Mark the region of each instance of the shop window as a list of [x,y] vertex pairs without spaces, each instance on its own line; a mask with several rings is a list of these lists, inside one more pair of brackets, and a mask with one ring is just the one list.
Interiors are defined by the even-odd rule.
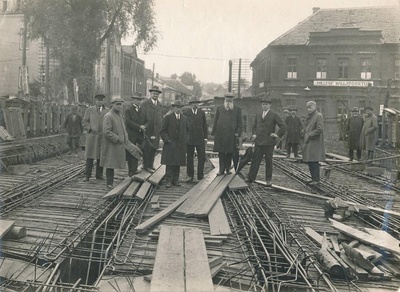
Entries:
[[297,79],[297,58],[288,58],[287,61],[288,66],[287,73],[287,78],[290,79]]
[[370,59],[361,59],[361,79],[367,80],[372,78],[371,74],[372,60]]
[[319,79],[326,79],[327,77],[327,59],[325,58],[318,58],[316,61],[316,78]]
[[348,58],[339,58],[338,60],[339,78],[348,78],[348,74],[349,60]]

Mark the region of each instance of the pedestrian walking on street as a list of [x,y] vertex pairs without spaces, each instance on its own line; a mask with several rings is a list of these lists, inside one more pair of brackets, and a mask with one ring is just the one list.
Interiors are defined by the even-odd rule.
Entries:
[[160,135],[164,143],[162,152],[161,161],[162,164],[166,165],[166,172],[165,176],[166,182],[166,186],[168,189],[171,185],[180,186],[179,182],[180,166],[186,166],[186,143],[187,125],[186,116],[182,113],[181,109],[183,105],[179,99],[171,104],[173,113],[166,115],[163,119]]
[[212,131],[211,133],[214,137],[214,144],[213,151],[218,152],[219,160],[219,171],[217,175],[223,175],[224,173],[231,174],[232,158],[237,146],[236,141],[241,134],[242,128],[242,116],[241,109],[233,104],[234,95],[230,92],[225,95],[224,105],[219,106],[216,110]]
[[359,115],[359,110],[357,107],[353,107],[351,114],[352,115],[348,120],[346,126],[346,130],[348,138],[349,157],[349,161],[353,161],[354,157],[354,150],[356,150],[357,160],[361,160],[361,156],[360,137],[364,122],[363,118]]
[[302,129],[303,131],[303,126],[301,121],[299,117],[297,117],[297,109],[293,107],[289,109],[290,115],[286,116],[285,123],[287,127],[286,146],[287,153],[287,157],[290,157],[291,153],[291,149],[292,151],[293,149],[294,157],[299,157],[298,154],[298,150],[300,142],[300,133]]
[[189,101],[191,108],[184,113],[187,118],[187,131],[188,129],[187,138],[187,178],[186,182],[192,182],[194,178],[194,153],[196,150],[198,159],[197,170],[197,179],[200,180],[204,178],[204,174],[205,154],[206,146],[208,135],[208,128],[205,113],[198,105],[202,101],[195,100],[193,101]]
[[145,129],[144,128],[145,133],[150,140],[150,143],[144,143],[143,153],[143,165],[145,170],[149,172],[154,172],[154,160],[156,152],[156,149],[158,149],[160,140],[160,132],[162,123],[163,113],[163,109],[161,104],[158,100],[159,95],[162,93],[158,86],[154,86],[150,89],[151,97],[144,101],[140,107],[140,117]]
[[309,169],[312,181],[311,180],[310,185],[315,185],[319,184],[320,180],[320,166],[319,162],[325,161],[324,130],[324,119],[322,114],[317,111],[316,104],[313,100],[306,103],[308,114],[305,123],[303,131],[303,141],[302,160],[308,164]]
[[361,132],[361,136],[360,143],[361,149],[366,150],[367,152],[367,160],[371,160],[374,158],[374,154],[375,146],[377,140],[378,126],[377,118],[373,113],[373,109],[369,106],[365,108],[366,114],[364,119],[364,123]]
[[[125,124],[128,135],[129,140],[135,145],[140,145],[143,141],[145,130],[145,126],[141,123],[140,114],[140,104],[143,98],[141,93],[137,93],[131,97],[133,103],[125,111]],[[132,176],[139,173],[138,166],[138,159],[131,154],[126,149],[126,158],[128,165],[128,175]]]
[[75,155],[78,155],[80,147],[80,139],[83,132],[82,119],[81,115],[79,115],[78,111],[78,107],[77,105],[73,105],[71,109],[71,113],[67,115],[67,116],[63,124],[63,128],[66,130],[67,134],[67,143],[70,149],[70,154],[75,153]]
[[[271,100],[262,97],[261,102],[262,112],[256,115],[253,127],[253,136],[255,143],[255,147],[254,154],[246,181],[250,183],[255,181],[263,157],[265,157],[265,173],[266,185],[270,187],[272,178],[273,166],[273,152],[278,138],[282,137],[286,131],[286,126],[279,115],[271,110]],[[278,133],[275,133],[276,126],[280,127]]]
[[105,100],[105,95],[101,94],[97,94],[95,97],[95,105],[88,108],[85,113],[84,117],[82,121],[82,126],[86,132],[85,155],[86,161],[85,174],[84,181],[89,181],[92,173],[93,165],[94,160],[96,160],[96,179],[103,180],[103,167],[100,166],[100,152],[102,137],[102,125],[104,116],[110,109],[104,106]]

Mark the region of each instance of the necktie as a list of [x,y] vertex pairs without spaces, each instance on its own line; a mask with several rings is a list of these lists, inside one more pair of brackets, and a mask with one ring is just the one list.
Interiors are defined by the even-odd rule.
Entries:
[[153,100],[152,100],[154,105],[157,105],[157,101]]
[[265,111],[263,111],[262,118],[264,119],[266,115],[267,112]]
[[180,118],[180,114],[178,114],[177,117],[178,121]]
[[195,110],[193,112],[195,116],[197,114],[197,110]]
[[102,110],[102,107],[99,107],[99,111],[101,114]]

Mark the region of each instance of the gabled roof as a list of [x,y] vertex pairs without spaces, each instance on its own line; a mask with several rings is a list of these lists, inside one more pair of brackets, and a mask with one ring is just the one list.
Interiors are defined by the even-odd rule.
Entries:
[[316,12],[293,28],[279,37],[268,45],[272,46],[285,45],[305,45],[308,40],[310,32],[325,32],[335,28],[345,28],[354,27],[363,30],[382,30],[383,43],[400,43],[400,7],[367,7],[365,8],[353,8],[331,9],[321,9]]
[[162,80],[167,84],[173,88],[177,91],[181,93],[186,95],[190,95],[192,94],[192,90],[185,85],[177,79],[163,78]]

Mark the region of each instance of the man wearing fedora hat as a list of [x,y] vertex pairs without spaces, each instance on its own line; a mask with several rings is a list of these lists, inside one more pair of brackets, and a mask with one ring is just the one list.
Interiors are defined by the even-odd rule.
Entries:
[[211,135],[214,135],[214,144],[213,151],[218,152],[219,160],[219,171],[217,175],[223,175],[226,171],[227,175],[231,173],[232,160],[234,152],[237,151],[237,138],[241,135],[242,129],[242,116],[241,109],[233,104],[234,95],[228,91],[225,95],[224,105],[219,106],[216,110]]
[[377,139],[377,133],[378,125],[377,118],[373,113],[373,108],[369,106],[365,108],[366,114],[365,113],[364,123],[361,132],[361,136],[360,143],[361,149],[368,151],[367,152],[367,160],[371,160],[373,159],[375,146]]
[[71,113],[68,114],[63,124],[63,128],[66,130],[67,134],[67,143],[70,149],[70,154],[74,153],[77,157],[80,150],[80,138],[83,132],[82,119],[81,115],[78,112],[78,105],[72,105],[71,109]]
[[[262,98],[261,101],[262,112],[256,115],[255,121],[253,127],[253,138],[255,138],[255,148],[253,160],[252,160],[249,173],[246,181],[251,183],[251,182],[255,181],[263,157],[265,157],[265,177],[267,186],[271,185],[273,167],[272,163],[273,157],[273,151],[279,137],[282,137],[286,131],[286,126],[278,114],[271,110],[271,100],[266,98]],[[276,126],[280,127],[278,133],[275,133]]]
[[158,100],[159,95],[162,93],[158,86],[154,86],[148,91],[151,93],[151,97],[142,103],[140,109],[140,115],[142,124],[145,128],[141,128],[150,140],[150,143],[145,143],[143,150],[143,165],[145,170],[149,172],[154,172],[154,160],[156,152],[156,149],[158,149],[160,140],[160,132],[162,123],[163,113],[163,109],[161,104]]
[[180,186],[179,182],[180,166],[186,166],[186,138],[187,128],[186,117],[182,113],[181,109],[183,105],[180,100],[176,100],[171,104],[173,112],[163,118],[160,134],[164,143],[162,152],[161,161],[162,164],[166,165],[166,172],[165,176],[166,182],[166,186],[168,189],[171,185]]
[[[136,92],[131,98],[133,103],[125,110],[125,124],[128,135],[129,140],[135,145],[139,145],[143,142],[143,137],[145,127],[141,122],[139,110],[140,108],[140,104],[143,98],[140,92]],[[131,155],[126,149],[126,158],[128,165],[128,175],[132,176],[138,173],[138,159]]]
[[349,161],[353,161],[354,157],[354,150],[356,150],[357,156],[357,160],[361,160],[361,156],[360,137],[364,122],[363,118],[359,115],[359,110],[357,107],[353,107],[351,111],[351,116],[348,120],[346,124],[346,131],[348,138],[349,157]]
[[96,179],[103,180],[103,169],[100,165],[100,152],[102,136],[102,124],[104,116],[110,109],[104,106],[105,100],[105,95],[101,94],[97,94],[95,97],[95,105],[89,107],[86,111],[83,119],[82,124],[86,132],[86,138],[85,153],[86,161],[85,174],[84,181],[89,181],[92,173],[93,165],[94,160],[96,160]]
[[286,117],[285,122],[287,129],[286,143],[287,157],[290,157],[291,153],[292,148],[295,155],[293,156],[298,157],[298,149],[300,142],[300,133],[303,128],[302,122],[301,122],[300,118],[296,115],[297,111],[297,109],[293,107],[289,109],[290,114]]
[[204,175],[205,153],[205,149],[208,136],[208,128],[205,113],[198,105],[201,101],[197,100],[188,101],[191,106],[191,108],[185,111],[185,115],[187,118],[188,129],[187,138],[187,182],[192,182],[194,177],[194,155],[195,149],[198,157],[197,172],[197,179],[199,180],[203,179]]

